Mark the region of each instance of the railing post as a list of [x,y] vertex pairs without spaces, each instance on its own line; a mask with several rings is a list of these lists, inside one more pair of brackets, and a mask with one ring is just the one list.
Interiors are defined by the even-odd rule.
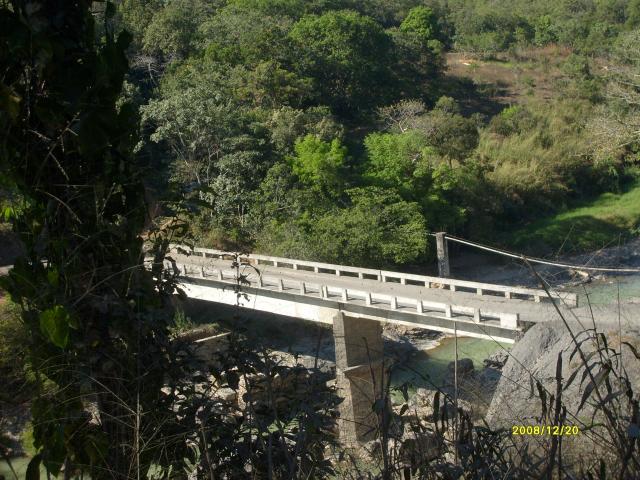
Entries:
[[450,304],[446,304],[448,305],[445,305],[445,317],[448,318],[452,318],[452,309]]
[[474,308],[474,318],[473,318],[475,323],[480,323],[481,319],[481,315],[480,310],[479,308]]
[[284,289],[283,279],[279,279],[278,284],[278,290],[282,292]]
[[369,292],[367,292],[366,295],[365,302],[367,306],[373,305],[372,304],[372,294]]
[[348,300],[348,292],[346,288],[342,290],[342,300],[345,302],[349,301]]
[[504,328],[517,329],[518,326],[519,314],[500,314],[500,326]]
[[201,266],[200,275],[203,278],[205,278],[205,271],[204,266]]
[[421,299],[418,299],[417,302],[417,312],[420,313],[424,313],[423,302]]
[[300,293],[304,295],[306,294],[306,287],[305,282],[300,282]]
[[391,300],[391,309],[396,310],[398,309],[397,297],[393,296]]
[[445,232],[436,233],[436,241],[438,264],[439,277],[450,277],[450,271],[448,250]]
[[222,269],[218,270],[218,280],[222,280],[224,279]]

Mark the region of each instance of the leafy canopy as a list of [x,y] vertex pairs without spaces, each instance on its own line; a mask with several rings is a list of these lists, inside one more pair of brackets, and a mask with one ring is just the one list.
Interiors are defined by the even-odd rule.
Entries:
[[334,139],[330,142],[324,141],[310,134],[295,142],[295,156],[290,158],[291,167],[294,174],[306,185],[331,193],[337,193],[342,181],[340,173],[344,166],[347,155],[347,148],[341,145],[340,139]]

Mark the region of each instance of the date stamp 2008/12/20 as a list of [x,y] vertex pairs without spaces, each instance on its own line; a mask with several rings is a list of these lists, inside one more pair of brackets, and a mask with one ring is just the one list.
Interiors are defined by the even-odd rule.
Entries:
[[574,436],[580,433],[579,427],[566,425],[512,425],[512,435],[537,435],[542,436],[546,435],[553,436]]

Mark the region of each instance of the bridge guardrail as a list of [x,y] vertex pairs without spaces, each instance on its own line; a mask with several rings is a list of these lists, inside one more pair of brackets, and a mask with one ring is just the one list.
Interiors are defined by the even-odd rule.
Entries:
[[[499,295],[509,299],[515,295],[519,295],[522,299],[540,302],[548,297],[544,290],[521,287],[516,287],[454,279],[388,271],[299,260],[256,254],[241,254],[241,258],[249,263],[253,260],[258,264],[262,262],[267,262],[278,268],[289,268],[294,270],[313,271],[317,273],[332,273],[337,276],[356,276],[362,279],[369,279],[373,277],[382,282],[406,284],[410,282],[429,288],[447,288],[452,291],[474,291],[479,295]],[[219,250],[202,248],[192,248],[180,245],[170,245],[172,249],[180,248],[205,258],[216,258],[235,257],[235,254]],[[578,295],[574,293],[550,291],[551,298],[563,301],[567,306],[578,307]]]
[[[515,313],[496,312],[474,307],[470,307],[452,304],[426,301],[419,298],[394,296],[365,290],[328,286],[320,282],[307,282],[299,280],[285,279],[271,275],[260,275],[253,281],[245,279],[251,285],[260,288],[275,288],[280,291],[292,290],[303,296],[315,294],[321,298],[327,299],[338,296],[344,303],[353,300],[363,300],[368,307],[377,304],[388,304],[390,310],[398,310],[404,307],[414,308],[417,313],[438,312],[445,318],[451,319],[456,315],[462,315],[472,317],[475,323],[479,323],[483,320],[495,319],[500,321],[500,326],[505,328],[518,329],[519,314]],[[206,278],[208,273],[219,281],[229,281],[230,284],[236,282],[235,271],[231,270],[214,269],[208,271],[202,266],[189,265],[195,268],[195,272],[189,271],[186,264],[181,263],[177,265],[182,275],[187,278]],[[193,276],[193,272],[198,276]]]

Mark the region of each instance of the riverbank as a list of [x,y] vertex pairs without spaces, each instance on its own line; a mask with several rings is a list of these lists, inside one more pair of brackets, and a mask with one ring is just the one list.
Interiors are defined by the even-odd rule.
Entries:
[[599,250],[604,247],[615,245],[618,241],[625,242],[637,236],[640,223],[640,179],[635,179],[624,186],[619,193],[606,192],[591,200],[581,202],[573,207],[561,212],[535,221],[523,227],[511,231],[504,239],[505,243],[520,251],[534,254],[547,251],[572,254]]
[[[517,285],[533,287],[539,285],[540,281],[522,261],[501,256],[465,247],[450,252],[452,277],[456,278],[508,285]],[[640,237],[635,237],[623,243],[585,253],[570,255],[557,255],[547,259],[573,265],[588,267],[640,268]],[[536,273],[552,287],[574,291],[579,287],[579,292],[584,293],[584,285],[596,286],[610,284],[618,280],[627,282],[631,278],[640,277],[640,273],[591,272],[580,268],[571,269],[546,265],[533,264]]]

